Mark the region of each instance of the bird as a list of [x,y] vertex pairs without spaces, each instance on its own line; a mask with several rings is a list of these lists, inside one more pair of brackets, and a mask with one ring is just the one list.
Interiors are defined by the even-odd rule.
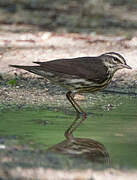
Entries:
[[66,97],[74,108],[76,112],[76,117],[74,121],[70,126],[65,132],[64,136],[68,139],[72,139],[74,130],[87,118],[87,114],[86,113],[75,100],[74,98],[75,94],[80,93],[91,93],[102,90],[110,83],[114,74],[120,69],[126,68],[129,69],[133,69],[128,65],[127,65],[126,61],[123,56],[118,53],[114,52],[107,52],[98,56],[89,56],[72,58],[64,59],[58,59],[42,62],[32,62],[38,65],[33,66],[17,65],[10,65],[10,67],[18,68],[23,69],[32,73],[42,76],[47,79],[51,81],[52,83],[57,84],[67,89]]

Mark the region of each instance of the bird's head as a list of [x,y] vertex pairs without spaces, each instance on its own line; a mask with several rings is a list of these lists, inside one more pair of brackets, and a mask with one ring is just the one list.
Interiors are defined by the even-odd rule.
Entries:
[[104,58],[103,57],[105,65],[107,66],[110,71],[115,72],[120,69],[126,68],[128,69],[132,69],[128,64],[127,66],[126,59],[125,61],[124,57],[117,53],[113,52],[110,52],[106,53],[100,56],[103,56]]

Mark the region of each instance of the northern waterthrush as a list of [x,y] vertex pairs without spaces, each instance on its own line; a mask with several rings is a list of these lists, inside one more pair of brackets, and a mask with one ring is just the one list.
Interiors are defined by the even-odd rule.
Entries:
[[[109,52],[96,57],[82,57],[67,59],[58,59],[50,61],[42,62],[33,62],[39,65],[35,66],[31,66],[13,65],[9,65],[12,67],[23,69],[33,73],[44,77],[48,79],[52,82],[64,87],[69,91],[65,94],[67,98],[75,109],[77,113],[76,119],[75,120],[65,133],[66,138],[70,138],[72,137],[72,133],[79,125],[80,123],[86,119],[86,114],[74,99],[74,95],[77,93],[90,93],[104,89],[111,81],[112,78],[114,74],[117,70],[125,68],[130,69],[131,69],[131,67],[127,65],[125,60],[120,54],[113,52]],[[77,121],[80,117],[82,114],[82,118],[79,122]]]

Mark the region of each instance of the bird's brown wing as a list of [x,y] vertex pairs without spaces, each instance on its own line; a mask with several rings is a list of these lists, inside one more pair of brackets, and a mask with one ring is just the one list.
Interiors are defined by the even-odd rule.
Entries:
[[71,75],[75,76],[79,78],[85,78],[96,83],[101,83],[105,81],[107,77],[107,69],[105,65],[103,63],[102,59],[99,58],[101,57],[77,57],[79,58],[67,59],[60,59],[44,62],[33,62],[40,65],[39,68],[44,70],[48,72],[54,72],[64,74]]

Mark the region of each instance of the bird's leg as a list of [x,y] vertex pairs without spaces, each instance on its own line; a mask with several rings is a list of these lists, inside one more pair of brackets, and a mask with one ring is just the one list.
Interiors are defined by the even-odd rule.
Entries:
[[81,114],[86,116],[86,114],[76,101],[74,100],[74,96],[75,94],[70,91],[68,92],[67,92],[66,96],[67,98],[75,109],[78,114]]
[[86,114],[80,106],[74,99],[74,94],[70,93],[71,100],[73,103],[73,104],[78,111],[80,116],[81,113],[82,115],[83,116],[81,117],[86,118]]
[[[86,119],[86,114],[79,105],[75,102],[74,97],[74,93],[73,95],[71,91],[69,91],[66,95],[68,100],[69,100],[73,107],[75,108],[77,115],[75,119],[68,129],[67,129],[65,133],[65,137],[68,139],[73,138],[73,134],[72,134],[75,129]],[[82,118],[79,122],[78,119],[80,119],[80,114],[82,114]]]
[[75,109],[76,111],[76,117],[74,121],[73,122],[65,132],[65,134],[64,134],[67,139],[73,138],[73,135],[71,130],[77,121],[80,117],[80,113],[81,113],[77,107],[75,105],[73,101],[73,99],[71,95],[72,92],[70,91],[68,92],[67,92],[66,96],[69,101]]
[[[71,91],[68,92],[67,92],[66,96],[69,101],[75,109],[77,114],[78,120],[80,118],[81,108],[80,108],[77,106],[78,104],[77,105],[73,98],[74,94],[73,96]],[[83,110],[82,109],[82,111],[83,111]]]

